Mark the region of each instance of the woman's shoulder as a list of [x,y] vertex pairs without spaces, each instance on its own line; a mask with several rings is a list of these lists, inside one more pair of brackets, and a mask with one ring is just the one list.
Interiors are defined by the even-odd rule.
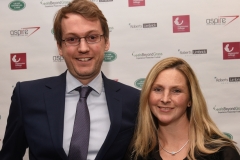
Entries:
[[229,146],[225,146],[223,147],[222,147],[218,153],[219,153],[223,160],[240,160],[240,156],[236,148]]
[[218,152],[212,154],[204,155],[205,154],[196,156],[196,159],[201,160],[240,160],[240,156],[236,148],[234,148],[230,146],[226,146],[222,147]]

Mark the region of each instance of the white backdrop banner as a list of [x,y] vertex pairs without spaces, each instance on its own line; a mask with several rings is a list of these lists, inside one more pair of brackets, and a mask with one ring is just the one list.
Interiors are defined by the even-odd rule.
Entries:
[[[91,0],[98,5],[108,20],[110,31],[110,51],[106,52],[102,69],[106,76],[139,89],[141,88],[146,76],[155,63],[164,58],[172,56],[183,58],[190,64],[196,73],[208,105],[208,109],[211,116],[220,129],[224,133],[237,142],[240,148],[240,128],[238,124],[240,120],[240,98],[239,94],[240,82],[240,8],[240,0],[203,0],[199,1],[185,0],[98,0]],[[0,47],[1,51],[0,68],[0,77],[1,81],[0,86],[0,148],[1,148],[8,115],[12,92],[16,82],[30,80],[59,75],[67,69],[63,58],[59,56],[53,34],[53,18],[57,10],[71,2],[68,0],[2,0],[0,8]],[[27,155],[24,160],[28,160]]]

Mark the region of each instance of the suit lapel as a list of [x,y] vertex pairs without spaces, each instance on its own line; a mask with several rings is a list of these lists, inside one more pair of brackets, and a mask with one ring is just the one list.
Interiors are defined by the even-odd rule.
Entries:
[[64,151],[62,146],[63,144],[63,132],[64,118],[65,100],[66,80],[66,72],[59,76],[54,78],[46,84],[45,93],[44,97],[45,97],[46,108],[47,112],[48,122],[49,120],[50,131],[52,139],[54,146],[58,153],[62,158],[63,159],[67,159],[67,157]]
[[[54,146],[60,156],[65,160],[67,159],[67,155],[65,153],[62,146],[63,142],[63,134],[64,116],[65,102],[66,80],[66,72],[58,77],[56,77],[46,84],[45,93],[45,100],[48,120],[49,122],[50,130]],[[106,97],[109,113],[111,123],[109,131],[105,140],[96,157],[96,160],[101,160],[104,156],[116,137],[119,131],[121,126],[122,112],[122,104],[121,95],[117,92],[121,89],[115,85],[115,83],[108,79],[103,75],[103,80]]]
[[103,78],[104,86],[106,97],[109,113],[111,123],[109,131],[105,140],[96,157],[96,160],[101,160],[113,142],[117,135],[119,131],[121,126],[122,112],[122,103],[121,96],[117,91],[121,90],[119,89],[121,88],[116,87],[112,81],[108,79],[102,74]]

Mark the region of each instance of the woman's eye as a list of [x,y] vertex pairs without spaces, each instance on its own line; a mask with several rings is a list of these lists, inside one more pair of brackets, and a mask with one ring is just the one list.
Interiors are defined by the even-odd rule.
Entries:
[[181,91],[182,90],[176,89],[172,91],[175,93],[180,93]]
[[159,88],[154,88],[153,90],[157,92],[160,92],[162,90]]

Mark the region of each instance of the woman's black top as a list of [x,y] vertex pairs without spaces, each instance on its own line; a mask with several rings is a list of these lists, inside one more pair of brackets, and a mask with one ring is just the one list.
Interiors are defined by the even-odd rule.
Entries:
[[[195,155],[195,158],[198,160],[240,160],[240,156],[237,150],[231,147],[225,146],[227,147],[223,147],[217,152],[212,154],[204,155]],[[147,157],[147,158],[138,157],[138,159],[136,160],[164,160],[160,157],[158,148],[155,149],[155,150],[150,153]],[[131,158],[131,154],[129,153],[125,156],[124,160],[134,160],[132,159]],[[185,160],[189,160],[186,158],[182,159]]]

